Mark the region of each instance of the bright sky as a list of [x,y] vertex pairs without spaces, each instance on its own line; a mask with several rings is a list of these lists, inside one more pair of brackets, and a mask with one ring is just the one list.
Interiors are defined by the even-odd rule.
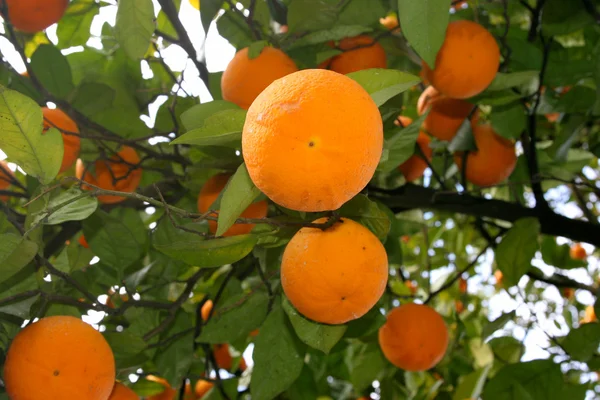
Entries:
[[[489,298],[490,319],[494,319],[502,313],[516,309],[519,316],[529,319],[532,313],[536,313],[539,318],[540,327],[550,334],[557,336],[566,334],[568,330],[559,330],[554,323],[554,319],[565,325],[563,315],[554,315],[553,321],[542,317],[547,305],[541,302],[530,307],[521,301],[517,302],[505,290],[496,295],[494,289],[480,283],[487,282],[492,273],[493,252],[488,252],[484,263],[477,268],[477,275],[469,280],[469,291],[484,291]],[[179,46],[172,45],[162,53],[167,64],[175,71],[185,71],[184,90],[194,96],[199,96],[202,102],[212,100],[200,78],[194,64],[187,59],[187,55]],[[235,53],[235,49],[223,38],[219,35],[214,22],[212,22],[205,48],[206,61],[209,72],[223,71]],[[199,12],[190,5],[187,0],[182,0],[180,15],[181,20],[198,51],[205,37],[201,24]],[[534,328],[525,339],[526,351],[523,360],[546,358],[549,354],[542,348],[548,346],[547,336],[540,328]],[[116,13],[116,6],[102,7],[100,14],[94,19],[91,31],[93,36],[87,44],[91,46],[99,46],[101,28],[105,20],[114,25]],[[26,69],[11,44],[4,38],[0,38],[0,52],[20,73]],[[164,96],[151,105],[149,118],[143,118],[149,125],[153,124],[157,109],[166,100]],[[569,276],[582,282],[592,284],[585,270],[568,271]],[[544,292],[548,300],[554,302],[562,298],[561,294],[552,286]],[[103,318],[104,314],[90,311],[89,316],[84,318],[89,323],[97,324]],[[589,293],[579,291],[577,300],[586,304],[592,304],[593,298]],[[560,212],[572,217],[580,214],[576,207],[563,206]],[[57,43],[56,26],[52,26],[47,31],[51,41]],[[533,263],[547,273],[551,273],[554,269],[537,260]],[[450,269],[443,269],[433,276],[434,280],[443,278]],[[252,364],[251,347],[243,354],[250,367]],[[599,268],[598,260],[593,258],[590,261],[590,270],[595,270]],[[517,339],[522,339],[525,333],[523,329],[517,328],[514,332]],[[65,54],[83,50],[75,48],[64,51]],[[151,73],[147,67],[141,66],[144,74]],[[154,0],[156,15],[159,8],[158,2]],[[584,245],[589,254],[593,248],[588,245]],[[516,288],[510,288],[511,294],[516,295]],[[117,4],[112,0],[104,0],[110,4]],[[6,156],[0,151],[0,160]],[[513,328],[510,324],[506,328]],[[564,238],[561,242],[567,242]],[[12,165],[13,171],[16,166]]]

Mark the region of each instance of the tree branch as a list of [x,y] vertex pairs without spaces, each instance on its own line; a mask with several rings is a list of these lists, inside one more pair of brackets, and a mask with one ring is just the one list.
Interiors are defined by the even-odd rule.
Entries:
[[509,222],[513,222],[521,218],[530,217],[536,218],[540,221],[542,233],[554,236],[563,236],[576,241],[589,243],[600,247],[600,226],[584,221],[571,219],[555,213],[550,210],[546,212],[538,209],[525,207],[518,204],[497,200],[484,198],[455,192],[439,191],[410,184],[398,188],[391,190],[384,190],[376,188],[370,188],[371,195],[377,198],[389,207],[395,212],[399,212],[410,209],[428,209],[496,219]]

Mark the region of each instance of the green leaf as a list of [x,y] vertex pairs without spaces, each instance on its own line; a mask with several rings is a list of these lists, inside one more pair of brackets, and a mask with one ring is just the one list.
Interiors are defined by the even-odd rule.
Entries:
[[[309,33],[294,41],[290,46],[291,49],[323,43],[330,41],[338,41],[345,38],[357,36],[364,33],[373,31],[372,29],[361,25],[337,25],[337,24],[329,29]],[[341,51],[333,49],[329,49],[329,50],[318,53],[316,63],[320,63],[333,56],[341,54]],[[321,53],[324,55],[320,57]]]
[[239,380],[236,378],[232,379],[223,379],[222,382],[223,390],[227,396],[227,399],[222,395],[220,390],[214,386],[207,394],[202,397],[202,400],[220,400],[233,399],[237,398],[238,394],[238,384]]
[[522,71],[510,73],[506,73],[498,72],[495,77],[491,84],[486,88],[486,92],[500,91],[513,88],[515,87],[531,85],[531,84],[536,82],[539,76],[539,71],[533,70],[531,71]]
[[103,334],[114,353],[117,360],[124,359],[137,355],[145,350],[147,346],[146,342],[141,337],[126,330],[123,332],[107,332]]
[[359,342],[351,347],[346,359],[346,363],[350,371],[350,381],[353,385],[356,391],[361,392],[371,385],[373,381],[378,380],[381,376],[388,362],[384,357],[377,342],[363,343]]
[[133,59],[139,59],[143,57],[148,50],[154,30],[154,8],[152,0],[120,0],[118,4],[118,8],[116,17],[115,32],[116,39],[123,48],[126,54]]
[[517,284],[522,276],[528,271],[531,265],[531,261],[539,247],[538,237],[540,232],[540,224],[537,218],[530,217],[517,220],[512,227],[506,234],[496,249],[496,261],[499,269],[503,272],[504,280],[509,287]]
[[241,293],[230,298],[223,304],[217,304],[209,321],[202,329],[201,335],[197,338],[196,342],[213,344],[230,343],[245,338],[250,332],[260,327],[267,315],[267,308],[269,300],[267,294],[262,291],[256,291],[251,294],[247,293]]
[[368,228],[370,230],[383,242],[391,229],[391,222],[386,212],[373,201],[369,200],[367,196],[359,194],[346,203],[340,208],[339,212],[342,217],[346,217],[352,219]]
[[219,17],[216,22],[218,31],[220,35],[228,40],[232,46],[233,46],[237,49],[241,49],[250,46],[253,41],[253,35],[246,22],[245,18],[236,13],[228,10]]
[[415,151],[415,146],[420,130],[422,124],[428,113],[425,113],[408,126],[403,128],[401,127],[396,129],[394,134],[389,139],[385,141],[384,145],[383,156],[378,166],[378,170],[385,173],[389,173],[411,157]]
[[200,14],[202,26],[205,33],[207,33],[209,29],[211,23],[214,18],[223,5],[224,0],[201,0],[201,8],[202,10]]
[[398,13],[400,25],[403,33],[409,43],[427,64],[433,68],[435,65],[436,56],[444,41],[446,33],[446,29],[449,22],[449,9],[451,4],[451,0],[423,0],[419,1],[405,0],[398,0]]
[[13,276],[25,266],[34,258],[38,251],[38,247],[36,243],[10,233],[0,235],[0,283]]
[[476,399],[480,398],[481,393],[492,365],[491,364],[483,368],[477,370],[462,378],[453,395],[452,400]]
[[288,317],[298,337],[306,344],[327,354],[343,336],[347,329],[347,325],[325,325],[311,321],[302,316],[292,305],[284,295],[282,298],[282,306]]
[[572,259],[570,255],[570,244],[557,245],[556,238],[543,234],[541,248],[542,258],[545,263],[551,266],[562,269],[569,269],[587,267],[587,262],[585,261]]
[[78,86],[71,105],[77,110],[86,116],[91,117],[104,110],[110,109],[115,99],[116,91],[109,86],[101,83],[93,82],[83,82]]
[[97,4],[92,0],[84,0],[77,2],[72,2],[65,14],[61,19],[57,28],[58,46],[64,49],[72,47],[85,45],[89,39],[91,25],[94,18],[98,14],[100,9]]
[[30,65],[35,75],[45,89],[55,96],[61,99],[65,99],[74,89],[72,74],[69,64],[65,56],[61,53],[59,49],[52,45],[44,44],[38,47],[32,56]]
[[204,119],[204,125],[200,128],[194,129],[184,134],[170,143],[172,144],[189,144],[201,146],[226,145],[232,143],[238,143],[241,139],[241,135],[246,116],[246,110],[238,109],[226,109],[209,116]]
[[347,76],[351,78],[361,85],[370,95],[378,107],[384,104],[393,97],[405,91],[419,83],[422,80],[418,77],[401,71],[389,69],[372,68],[347,74]]
[[488,343],[492,349],[493,352],[496,357],[506,363],[518,363],[522,355],[525,351],[523,344],[519,341],[513,337],[509,336],[502,336],[491,339]]
[[98,204],[98,200],[94,197],[90,196],[88,192],[84,192],[76,188],[70,188],[65,191],[59,191],[56,195],[51,197],[44,211],[36,215],[36,218],[45,219],[45,224],[50,225],[60,224],[67,221],[75,221],[84,220],[96,211]]
[[[161,377],[165,379],[174,387],[179,387],[183,379],[187,374],[194,356],[193,332],[190,331],[188,334],[170,342],[167,346],[161,348],[154,361]],[[185,331],[193,327],[191,316],[180,309],[177,314],[174,322],[169,329],[164,332],[161,336],[163,340]]]
[[504,313],[494,320],[488,323],[483,327],[482,336],[484,340],[486,339],[500,329],[507,323],[512,320],[516,319],[516,311],[510,311],[512,312]]
[[19,93],[0,86],[0,132],[0,147],[12,161],[18,164],[26,173],[35,177],[43,184],[49,184],[57,176],[62,160],[64,151],[62,137],[59,131],[54,128],[49,129],[45,134],[42,133],[43,119],[41,108],[32,100]]
[[561,345],[566,352],[575,360],[585,362],[589,361],[598,351],[598,347],[600,346],[600,323],[595,322],[583,324],[579,327],[571,330],[567,336],[561,341]]
[[105,263],[121,271],[141,258],[147,249],[148,238],[146,229],[137,211],[126,208],[117,208],[108,213],[98,210],[83,222],[83,231],[91,250]]
[[233,103],[222,100],[215,100],[210,102],[195,105],[182,113],[181,120],[186,130],[189,131],[196,129],[202,128],[205,124],[206,119],[215,114],[221,111],[230,110],[240,110],[240,107]]
[[216,236],[221,236],[232,226],[236,220],[244,211],[261,193],[259,189],[255,186],[250,177],[244,163],[237,170],[235,174],[231,177],[224,189],[220,204],[218,219],[218,227],[216,232]]
[[[250,253],[258,240],[256,235],[247,234],[215,239],[207,239],[200,235],[193,234],[174,227],[170,221],[167,219],[162,221],[154,235],[153,246],[162,253],[174,259],[182,261],[190,265],[201,267],[216,267],[232,263],[241,259]],[[194,227],[191,223],[183,226],[189,229]]]
[[255,363],[250,384],[250,391],[253,400],[271,400],[284,391],[300,376],[304,363],[304,346],[298,342],[289,325],[283,309],[275,302],[273,309],[262,326],[256,338],[253,357]]
[[17,302],[10,303],[0,307],[0,313],[2,313],[25,319],[30,318],[30,310],[33,304],[39,299],[39,294],[34,296]]
[[253,42],[249,47],[248,54],[248,58],[250,59],[254,59],[259,56],[264,48],[269,45],[268,41],[264,40],[260,40],[260,41]]
[[585,26],[594,22],[591,14],[586,11],[583,1],[547,0],[544,4],[542,16],[542,31],[545,35],[550,36],[563,35],[583,29]]
[[467,119],[465,119],[459,128],[456,134],[452,139],[448,145],[448,151],[453,152],[459,151],[476,150],[476,145],[475,140],[473,134],[471,122]]
[[332,27],[336,21],[340,3],[336,0],[323,0],[312,3],[308,6],[304,0],[292,0],[288,7],[288,27],[290,33],[305,31],[314,31],[326,29]]
[[494,107],[491,116],[491,123],[495,132],[508,139],[518,138],[526,127],[526,117],[524,108],[520,103],[516,102],[510,104]]
[[301,372],[300,376],[298,378],[289,389],[285,393],[289,398],[291,400],[318,399],[318,390],[314,375],[311,369],[306,365],[305,365]]
[[345,334],[345,338],[361,338],[372,334],[377,331],[380,327],[384,325],[386,321],[386,317],[379,311],[378,307],[373,307],[369,312],[362,317],[347,323],[348,329]]

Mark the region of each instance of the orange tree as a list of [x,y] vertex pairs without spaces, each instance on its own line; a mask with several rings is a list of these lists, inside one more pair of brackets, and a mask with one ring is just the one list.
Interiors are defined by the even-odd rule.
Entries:
[[[600,2],[596,0],[201,0],[0,0],[2,60],[0,67],[0,148],[7,156],[0,166],[0,399],[276,399],[579,399],[599,397],[600,325],[597,320],[600,171]],[[238,52],[225,72],[208,72],[204,37],[185,28],[188,23],[224,37]],[[189,62],[183,71],[170,61],[174,51]],[[212,100],[188,94],[204,84]]]

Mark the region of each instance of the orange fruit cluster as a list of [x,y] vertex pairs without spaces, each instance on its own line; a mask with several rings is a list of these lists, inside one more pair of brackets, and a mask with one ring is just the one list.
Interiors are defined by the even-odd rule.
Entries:
[[[411,182],[416,180],[423,176],[424,172],[427,168],[428,164],[422,156],[418,154],[414,154],[407,160],[398,167],[407,181]],[[416,143],[427,160],[431,160],[434,151],[429,147],[430,139],[428,135],[421,131],[420,130]],[[405,116],[399,116],[394,123],[398,126],[406,127],[414,121],[410,118]]]
[[4,382],[7,393],[11,400],[23,400],[49,398],[54,399],[75,399],[106,400],[111,393],[115,384],[115,362],[112,350],[102,335],[92,327],[78,318],[67,316],[50,316],[24,327],[14,338],[7,353],[4,368]]

